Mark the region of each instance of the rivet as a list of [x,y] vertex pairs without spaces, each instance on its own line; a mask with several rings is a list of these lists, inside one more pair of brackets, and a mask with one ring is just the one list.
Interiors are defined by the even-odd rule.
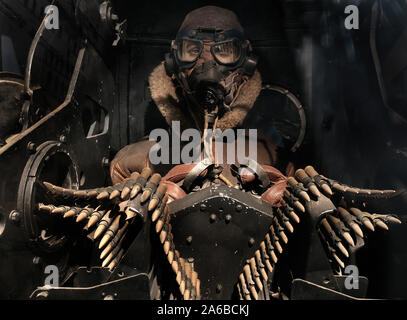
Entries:
[[63,143],[64,143],[68,140],[67,139],[65,135],[62,135],[59,137],[59,141]]
[[32,142],[29,142],[27,145],[27,150],[32,153],[35,153],[36,151],[36,144]]
[[13,223],[18,224],[20,222],[21,218],[21,214],[20,212],[16,210],[12,210],[9,216],[9,218]]
[[108,158],[107,157],[103,157],[102,162],[102,166],[104,167],[108,167],[110,162]]

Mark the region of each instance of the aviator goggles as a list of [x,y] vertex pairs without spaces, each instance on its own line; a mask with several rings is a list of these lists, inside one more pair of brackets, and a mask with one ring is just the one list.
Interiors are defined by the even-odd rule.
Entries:
[[246,56],[249,45],[249,41],[245,40],[243,34],[237,30],[219,31],[211,29],[195,29],[191,30],[182,30],[172,44],[172,50],[179,66],[186,69],[190,68],[194,65],[201,55],[205,45],[209,45],[204,43],[211,40],[214,42],[208,46],[210,46],[210,51],[216,62],[221,65],[233,67],[239,67],[243,62]]

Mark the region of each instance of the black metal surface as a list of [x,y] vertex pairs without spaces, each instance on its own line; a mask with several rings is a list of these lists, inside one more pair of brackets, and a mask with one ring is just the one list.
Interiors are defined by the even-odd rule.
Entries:
[[[32,224],[28,221],[33,213],[32,208],[23,208],[28,204],[33,204],[34,199],[30,199],[29,193],[34,194],[32,190],[34,186],[36,170],[30,172],[29,168],[23,173],[27,163],[33,154],[38,166],[46,157],[46,153],[40,157],[41,149],[37,147],[49,141],[57,141],[61,149],[66,150],[66,155],[73,158],[76,166],[77,176],[74,180],[83,188],[100,186],[105,184],[107,179],[107,172],[103,159],[109,159],[109,148],[111,132],[114,84],[111,74],[89,42],[84,49],[75,54],[77,58],[83,55],[83,59],[77,59],[75,71],[70,70],[70,74],[78,77],[78,81],[72,81],[64,103],[9,142],[0,149],[0,170],[3,177],[1,181],[0,208],[1,216],[0,223],[2,232],[0,238],[0,250],[3,258],[0,263],[1,276],[4,288],[1,293],[2,297],[13,298],[27,298],[27,291],[41,284],[45,267],[49,262],[46,255],[39,259],[34,259],[39,253],[35,252],[32,245],[36,243],[37,230],[32,230]],[[16,224],[14,220],[8,220],[9,214],[17,208],[18,195],[23,198],[19,214],[24,216],[25,223]],[[35,272],[35,274],[30,275],[27,283],[15,284],[15,279],[24,273]],[[41,174],[48,177],[60,174],[66,169],[56,167],[48,168],[51,172]],[[19,195],[20,184],[22,189]],[[34,264],[34,260],[39,262]],[[26,271],[22,272],[23,267]]]
[[[194,258],[194,265],[201,283],[201,294],[203,299],[228,299],[232,298],[234,287],[247,259],[252,257],[269,229],[273,215],[273,207],[251,195],[231,187],[221,186],[212,186],[173,202],[170,205],[172,217],[171,221],[175,245],[183,258]],[[222,285],[222,290],[216,290],[218,285]],[[187,237],[192,237],[192,241],[187,241]]]
[[369,282],[368,278],[364,276],[358,276],[357,281],[356,279],[354,280],[358,282],[358,287],[348,289],[345,284],[348,276],[346,275],[338,276],[340,275],[334,275],[335,279],[336,279],[339,286],[340,292],[351,296],[357,298],[365,298],[367,294]]
[[135,275],[93,286],[76,288],[74,287],[39,288],[31,294],[31,298],[38,300],[44,299],[55,300],[145,300],[149,299],[149,277],[144,273],[140,273]]
[[0,147],[6,143],[6,138],[13,134],[18,133],[21,129],[21,125],[19,121],[22,105],[20,98],[23,91],[23,80],[19,75],[7,72],[0,72],[0,95],[1,99],[0,104],[1,115],[0,120]]
[[[358,300],[361,299],[341,292],[330,289],[302,279],[295,279],[293,282],[293,286],[291,299],[294,300]],[[367,278],[359,278],[360,284],[363,289],[360,291],[366,290],[367,286]]]
[[307,215],[304,220],[306,231],[304,236],[308,239],[307,243],[309,244],[306,250],[306,263],[304,271],[304,279],[315,283],[318,285],[326,287],[334,290],[338,290],[339,286],[334,276],[334,274],[325,252],[320,238],[317,232],[317,225],[326,214],[331,213],[336,209],[332,201],[323,195],[316,201],[312,201],[306,205]]
[[73,287],[90,287],[98,285],[102,283],[106,282],[111,273],[107,268],[97,267],[93,267],[89,268],[85,267],[79,267],[72,275],[72,281]]

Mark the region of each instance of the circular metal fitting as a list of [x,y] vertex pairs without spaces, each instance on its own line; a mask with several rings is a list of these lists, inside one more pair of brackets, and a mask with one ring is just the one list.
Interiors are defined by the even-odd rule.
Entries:
[[[37,147],[35,153],[30,156],[26,164],[20,179],[17,201],[17,209],[20,214],[14,213],[9,217],[13,221],[21,220],[21,224],[24,228],[28,239],[36,239],[35,245],[44,252],[50,253],[59,250],[66,244],[68,239],[60,233],[61,228],[61,222],[51,215],[47,215],[37,214],[37,203],[47,203],[47,199],[44,190],[38,187],[38,181],[46,181],[59,186],[72,189],[78,189],[79,185],[79,168],[72,151],[58,141],[47,141]],[[43,229],[47,230],[49,236],[45,238],[40,236]]]

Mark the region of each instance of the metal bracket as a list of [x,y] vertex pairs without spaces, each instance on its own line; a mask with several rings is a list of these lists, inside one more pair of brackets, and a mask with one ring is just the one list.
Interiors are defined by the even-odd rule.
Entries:
[[[352,296],[332,289],[321,286],[312,282],[301,279],[294,279],[292,283],[292,288],[291,299],[294,300],[369,300],[367,299],[363,299],[356,296]],[[359,282],[362,288],[361,292],[365,292],[367,289],[367,278],[359,277]]]
[[87,287],[54,287],[46,286],[37,288],[31,295],[30,299],[38,300],[42,299],[55,300],[113,300],[119,299],[124,300],[146,300],[150,299],[149,294],[149,279],[147,273],[141,273],[130,276],[98,285]]

